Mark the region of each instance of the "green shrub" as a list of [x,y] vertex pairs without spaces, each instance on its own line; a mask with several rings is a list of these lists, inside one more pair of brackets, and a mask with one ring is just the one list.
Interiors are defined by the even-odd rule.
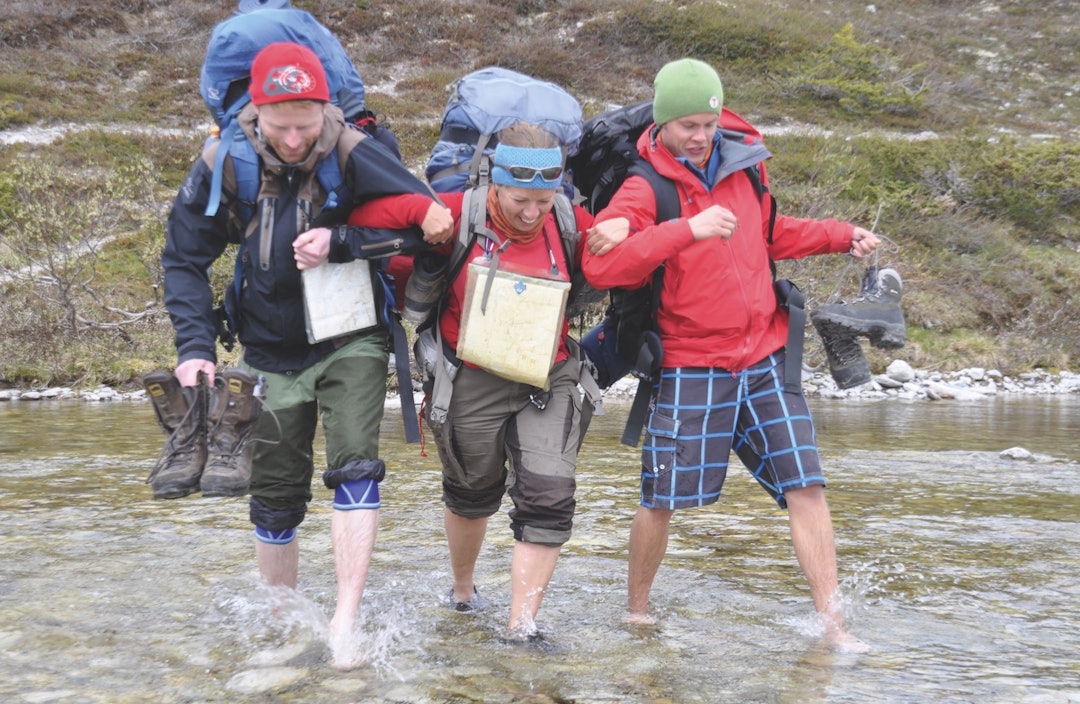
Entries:
[[164,316],[157,293],[161,271],[156,263],[163,239],[161,225],[165,205],[158,199],[155,171],[149,162],[130,162],[114,168],[96,165],[73,169],[44,154],[35,154],[14,163],[2,176],[7,203],[0,215],[0,249],[4,254],[4,286],[9,289],[0,301],[0,325],[5,331],[5,341],[0,358],[0,376],[11,381],[53,383],[73,380],[118,382],[105,371],[125,355],[138,355],[155,346],[143,333],[153,329],[155,320]]
[[913,117],[921,113],[925,87],[918,78],[923,66],[903,67],[889,49],[859,42],[856,38],[853,26],[848,24],[833,36],[832,41],[822,49],[811,52],[795,62],[795,68],[782,79],[784,94],[797,98],[805,97],[822,103],[835,105],[845,111],[863,117],[894,116]]

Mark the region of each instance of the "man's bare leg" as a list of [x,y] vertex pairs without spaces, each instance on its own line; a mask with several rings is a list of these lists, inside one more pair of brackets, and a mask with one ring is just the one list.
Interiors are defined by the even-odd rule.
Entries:
[[337,603],[330,625],[328,638],[334,667],[338,669],[350,669],[360,664],[363,658],[354,632],[378,530],[379,509],[358,509],[354,510],[334,510],[332,520],[332,538],[338,586]]
[[845,631],[842,617],[837,571],[834,530],[823,487],[818,485],[785,492],[788,509],[792,543],[800,566],[809,584],[815,609],[822,619],[826,630],[826,636],[839,649],[849,652],[866,652],[870,647]]
[[629,545],[628,610],[625,619],[628,623],[649,625],[656,621],[647,614],[651,587],[659,567],[666,553],[670,521],[674,510],[639,507],[631,526]]
[[297,584],[299,545],[299,537],[284,545],[267,543],[260,540],[255,540],[255,549],[258,566],[261,576],[269,586],[286,586],[294,590]]

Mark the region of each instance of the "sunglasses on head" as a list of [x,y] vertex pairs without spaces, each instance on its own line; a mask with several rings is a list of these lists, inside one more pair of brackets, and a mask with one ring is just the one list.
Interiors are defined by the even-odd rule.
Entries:
[[531,183],[538,175],[542,181],[555,183],[561,176],[563,172],[563,166],[554,166],[542,168],[537,168],[522,166],[509,166],[495,163],[495,165],[506,170],[515,181]]

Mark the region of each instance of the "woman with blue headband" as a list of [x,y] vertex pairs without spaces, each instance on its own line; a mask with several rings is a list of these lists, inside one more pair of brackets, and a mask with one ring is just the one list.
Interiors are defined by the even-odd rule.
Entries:
[[[447,287],[435,328],[446,357],[458,365],[450,380],[447,365],[435,363],[435,395],[442,384],[453,385],[444,418],[429,397],[422,415],[434,435],[442,464],[444,517],[453,581],[444,603],[457,612],[470,613],[488,606],[475,585],[474,571],[490,517],[498,511],[507,492],[514,505],[508,516],[515,541],[512,557],[510,613],[503,641],[543,648],[546,642],[536,625],[536,617],[563,545],[570,537],[575,508],[576,460],[584,432],[582,400],[578,390],[583,368],[576,343],[570,338],[563,291],[569,288],[568,264],[553,211],[563,180],[564,151],[549,133],[533,125],[519,123],[500,132],[490,171],[491,185],[463,193],[439,194],[459,225],[480,198],[487,216],[461,267]],[[352,214],[351,225],[399,228],[422,224],[431,202],[409,196],[394,196],[367,203]],[[588,211],[573,206],[577,231],[587,234],[590,244],[619,241],[627,235],[625,219],[608,221],[598,232]],[[542,353],[546,344],[553,353],[537,380],[516,368],[526,366],[534,347]],[[578,264],[587,240],[583,236],[572,254]],[[508,321],[503,328],[490,328],[494,319]],[[536,342],[547,327],[550,342]],[[521,302],[532,293],[537,296],[531,304]]]

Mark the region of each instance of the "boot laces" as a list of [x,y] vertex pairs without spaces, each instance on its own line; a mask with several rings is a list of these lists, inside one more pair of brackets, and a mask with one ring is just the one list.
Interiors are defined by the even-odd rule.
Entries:
[[867,267],[863,277],[861,286],[858,294],[852,303],[864,302],[878,299],[882,295],[882,291],[880,277],[880,270],[875,264]]
[[830,336],[823,341],[827,351],[836,361],[836,366],[841,367],[845,367],[858,361],[862,353],[861,348],[856,338],[843,335],[837,335],[835,336]]
[[[214,427],[208,429],[208,451],[214,453],[217,458],[228,458],[228,462],[237,462],[249,444],[254,443],[279,444],[281,440],[270,440],[254,438],[255,420],[250,421],[242,428],[237,424],[232,424],[226,443],[214,442],[217,438],[224,439],[218,431],[224,424],[225,415],[223,414]],[[260,405],[260,413],[269,413],[277,427],[279,438],[282,432],[280,421],[264,399],[257,395],[253,395],[254,401]]]
[[[197,443],[199,439],[197,433],[188,435],[186,442],[179,442],[177,438],[178,432],[175,430],[167,439],[157,462],[146,479],[146,483],[150,483],[157,476],[168,469],[173,468],[186,458],[198,453]],[[178,425],[177,429],[184,427],[192,414],[198,409],[192,404],[188,409]]]

